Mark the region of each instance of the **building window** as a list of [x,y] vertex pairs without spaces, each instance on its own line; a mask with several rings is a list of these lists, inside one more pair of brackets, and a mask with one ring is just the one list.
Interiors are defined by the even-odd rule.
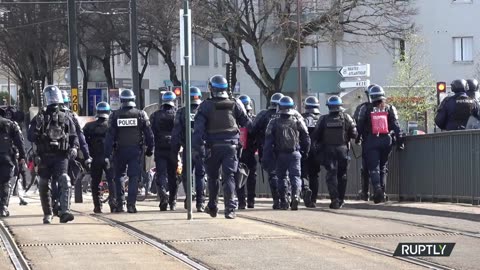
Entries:
[[[222,65],[225,66],[227,62],[227,58],[225,57],[228,55],[224,52],[226,51],[222,51],[222,55],[221,62],[222,60]],[[222,48],[225,50],[227,50],[227,45],[224,41],[224,43],[222,43]]]
[[319,63],[319,51],[318,46],[314,46],[313,48],[312,46],[312,66],[314,67],[318,67]]
[[453,37],[454,44],[454,48],[455,52],[454,59],[455,62],[472,62],[473,60],[473,37],[455,37],[454,39]]
[[205,40],[195,36],[194,41],[193,47],[194,53],[194,62],[193,64],[197,66],[209,66],[209,42]]
[[149,53],[148,58],[149,65],[159,66],[159,56],[158,52],[154,49],[151,49]]
[[219,66],[218,59],[218,48],[214,46],[214,66],[217,67]]
[[405,40],[401,39],[394,39],[394,60],[397,61],[401,61],[401,62],[405,61],[406,45]]

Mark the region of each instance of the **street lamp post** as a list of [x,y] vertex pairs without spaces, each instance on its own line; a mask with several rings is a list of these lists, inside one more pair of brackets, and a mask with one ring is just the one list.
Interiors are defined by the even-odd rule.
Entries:
[[137,15],[136,0],[130,0],[130,38],[131,52],[132,84],[132,89],[135,94],[139,100],[139,107],[142,108],[144,107],[143,101],[144,101],[142,96],[140,92],[140,86],[138,68],[138,51],[137,28]]
[[[302,96],[302,87],[303,85],[302,80],[301,59],[301,27],[300,23],[301,9],[301,0],[297,0],[297,40],[298,38],[297,47],[297,56],[298,76],[298,85],[299,105],[301,105],[303,97]],[[298,106],[299,111],[301,111],[303,106]]]
[[187,185],[186,196],[188,209],[187,219],[190,220],[193,218],[192,215],[192,165],[191,124],[190,126],[191,120],[191,111],[190,88],[190,52],[189,47],[191,44],[189,29],[190,22],[189,9],[189,0],[184,0],[183,17],[184,22],[183,26],[184,26],[183,32],[184,38],[184,70],[185,74],[184,79],[184,92],[185,110],[186,136],[186,149],[183,150],[186,151],[186,168],[185,166],[186,174]]

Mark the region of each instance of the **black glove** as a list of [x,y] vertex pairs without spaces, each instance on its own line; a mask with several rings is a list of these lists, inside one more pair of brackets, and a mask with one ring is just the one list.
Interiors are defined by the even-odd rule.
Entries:
[[76,159],[78,152],[77,154],[77,149],[75,148],[70,148],[69,152],[68,153],[68,157],[71,161],[72,160]]
[[109,169],[111,168],[111,164],[109,158],[105,158],[104,162],[105,161],[106,168]]
[[147,157],[151,157],[153,155],[153,151],[151,149],[147,149],[145,153],[145,154]]
[[356,136],[358,137],[355,139],[355,144],[360,145],[362,144],[362,140],[360,136]]

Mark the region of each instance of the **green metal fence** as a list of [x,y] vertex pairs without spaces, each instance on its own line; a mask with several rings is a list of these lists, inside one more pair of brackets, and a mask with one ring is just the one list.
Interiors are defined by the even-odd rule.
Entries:
[[[393,151],[390,159],[387,189],[390,199],[399,200],[464,202],[478,205],[480,200],[480,130],[471,130],[467,131],[456,131],[407,137],[405,150],[401,152]],[[361,159],[354,156],[360,157],[361,151],[357,145],[352,151],[348,175],[347,198],[357,198],[360,188],[360,177]],[[266,196],[270,193],[267,174],[265,173],[265,183],[262,180],[260,168],[258,172],[257,191],[258,196]],[[325,171],[322,166],[320,177],[320,194],[327,197],[328,193],[325,182]]]

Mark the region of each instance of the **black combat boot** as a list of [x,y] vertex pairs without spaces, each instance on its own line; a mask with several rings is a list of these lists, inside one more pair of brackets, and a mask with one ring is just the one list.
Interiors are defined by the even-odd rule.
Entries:
[[70,212],[66,212],[60,215],[60,223],[66,223],[70,221],[73,221],[74,219],[74,218],[73,214],[69,213]]

